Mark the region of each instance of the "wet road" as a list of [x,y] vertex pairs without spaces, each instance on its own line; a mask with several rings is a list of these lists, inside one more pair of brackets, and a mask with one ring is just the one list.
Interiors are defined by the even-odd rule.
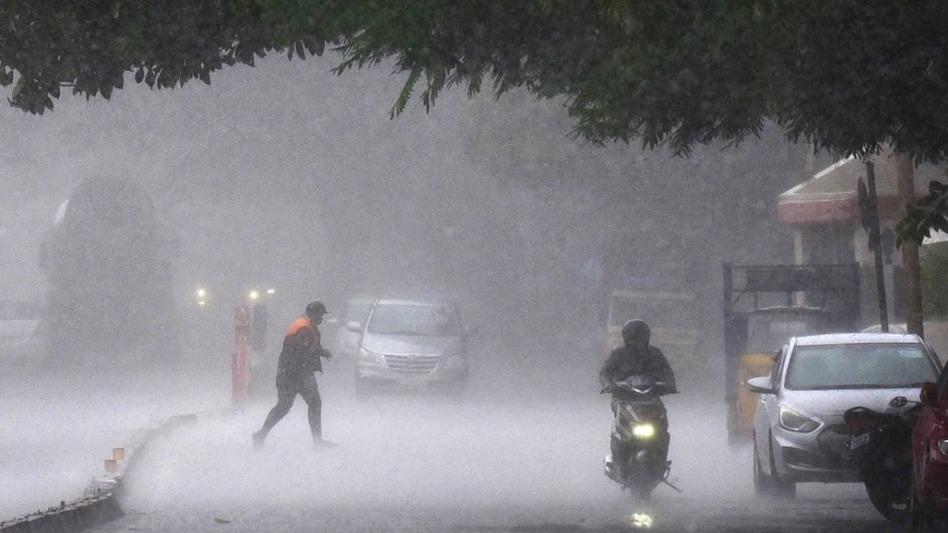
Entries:
[[263,400],[236,411],[206,416],[150,444],[130,473],[121,501],[127,515],[94,530],[98,532],[142,531],[620,531],[633,529],[630,520],[635,511],[649,512],[655,531],[896,531],[875,512],[859,485],[800,485],[796,501],[764,501],[753,498],[749,450],[730,450],[725,443],[723,407],[680,395],[668,399],[672,433],[672,476],[685,493],[659,486],[648,509],[633,505],[631,498],[602,474],[602,459],[608,448],[609,409],[607,399],[585,390],[539,395],[474,387],[468,396],[459,400],[421,395],[378,396],[360,402],[345,379],[326,377],[321,382],[324,400],[325,435],[340,445],[330,450],[315,450],[308,439],[304,405],[301,400],[273,432],[263,450],[253,450],[249,434],[260,425],[272,401]]

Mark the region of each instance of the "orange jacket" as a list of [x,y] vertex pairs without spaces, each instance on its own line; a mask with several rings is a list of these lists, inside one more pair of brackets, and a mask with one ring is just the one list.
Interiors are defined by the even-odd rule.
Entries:
[[317,327],[311,323],[310,319],[305,315],[297,318],[287,328],[278,362],[278,374],[290,379],[301,379],[317,371],[322,372],[320,357],[323,351],[321,345],[321,335]]

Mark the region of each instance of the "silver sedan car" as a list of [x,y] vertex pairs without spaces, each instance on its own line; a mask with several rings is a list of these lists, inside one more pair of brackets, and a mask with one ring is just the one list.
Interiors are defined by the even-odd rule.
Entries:
[[936,380],[942,366],[932,349],[916,335],[887,333],[852,333],[793,337],[776,355],[771,375],[752,378],[746,382],[750,390],[760,394],[754,418],[754,484],[757,495],[795,496],[795,484],[799,482],[859,482],[858,472],[841,455],[847,437],[841,429],[844,411],[857,405],[883,412],[889,401],[898,395],[916,401],[922,383]]
[[356,391],[362,395],[380,388],[435,389],[458,395],[464,392],[468,379],[467,338],[477,330],[467,330],[462,324],[457,307],[451,302],[381,299],[373,304],[364,325],[357,321],[347,322],[347,328],[362,335],[358,348],[355,371]]

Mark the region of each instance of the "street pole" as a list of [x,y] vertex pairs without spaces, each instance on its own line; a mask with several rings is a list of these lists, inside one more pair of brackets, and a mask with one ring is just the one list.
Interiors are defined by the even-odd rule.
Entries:
[[876,185],[873,162],[867,160],[865,164],[866,168],[868,195],[868,205],[870,225],[869,229],[869,244],[874,253],[875,274],[877,287],[881,332],[889,332],[889,327],[886,292],[879,221]]
[[[906,324],[908,332],[916,334],[924,339],[924,334],[920,277],[920,266],[918,244],[909,240],[901,245],[903,266],[905,274]],[[899,153],[894,155],[896,161],[898,192],[903,207],[902,216],[906,215],[904,208],[915,201],[914,170],[914,163],[907,155]]]

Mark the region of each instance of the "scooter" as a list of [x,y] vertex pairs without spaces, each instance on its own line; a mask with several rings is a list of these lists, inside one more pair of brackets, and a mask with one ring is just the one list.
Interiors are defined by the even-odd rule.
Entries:
[[906,523],[910,520],[912,507],[912,458],[911,437],[921,403],[909,401],[904,396],[897,396],[890,401],[885,411],[881,413],[864,407],[854,407],[844,412],[844,425],[850,437],[842,452],[842,457],[850,461],[858,470],[872,504],[887,520],[897,523]]
[[634,498],[646,502],[657,485],[663,483],[681,492],[669,479],[671,463],[667,458],[670,437],[665,406],[659,397],[663,394],[672,393],[663,382],[653,382],[645,376],[632,376],[611,386],[604,388],[601,393],[614,393],[613,406],[614,420],[611,442],[611,453],[604,459],[604,474],[630,491]]

